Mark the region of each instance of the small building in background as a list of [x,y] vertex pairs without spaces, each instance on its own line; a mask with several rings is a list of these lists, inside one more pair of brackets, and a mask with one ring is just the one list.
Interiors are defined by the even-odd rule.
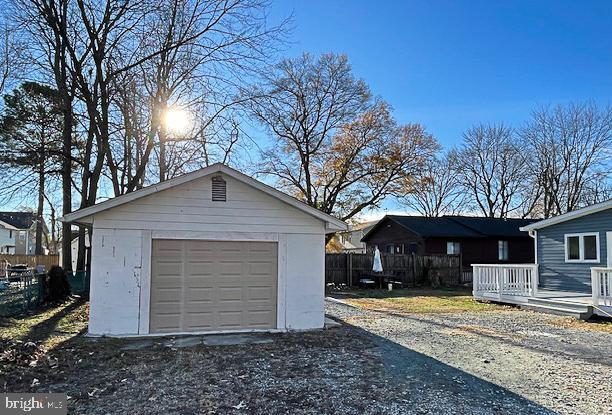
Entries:
[[[0,212],[0,254],[25,255],[34,255],[36,252],[36,230],[37,218],[35,213],[31,212]],[[43,236],[42,241],[44,254],[48,254],[48,229],[46,224],[43,220]]]
[[348,231],[337,233],[327,245],[327,251],[330,252],[357,253],[366,253],[366,243],[361,241],[362,237],[379,221],[369,221],[367,222],[350,225]]
[[[85,264],[83,269],[78,269],[77,263],[78,261],[79,231],[74,229],[71,233],[71,247],[72,271],[84,271],[89,269],[90,247],[90,239],[89,232],[85,231]],[[63,264],[63,254],[61,244],[57,250],[59,257],[59,265]]]
[[415,216],[387,215],[371,228],[362,238],[362,242],[366,244],[368,251],[373,251],[377,245],[383,254],[415,254],[419,255],[440,254],[460,255],[463,268],[468,269],[474,263],[532,263],[534,259],[534,250],[533,241],[527,232],[519,230],[522,226],[526,226],[535,221],[531,219],[510,219],[457,216],[429,217]]

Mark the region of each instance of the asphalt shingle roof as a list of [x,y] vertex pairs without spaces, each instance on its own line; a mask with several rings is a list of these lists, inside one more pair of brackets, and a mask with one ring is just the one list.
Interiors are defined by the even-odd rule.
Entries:
[[434,218],[414,216],[405,216],[389,215],[387,217],[395,221],[401,225],[411,230],[424,237],[481,237],[482,235],[475,231],[469,228],[451,220],[445,217],[440,217]]
[[[504,237],[522,237],[527,236],[527,232],[520,231],[520,227],[525,226],[537,220],[533,219],[512,219],[490,218],[459,216],[446,216],[434,218],[429,217],[415,216],[387,215],[385,218],[392,220],[404,227],[418,234],[423,237],[439,237],[444,238],[448,237],[461,238]],[[373,232],[377,226],[370,231]],[[363,239],[367,239],[367,234]]]
[[0,212],[0,221],[4,222],[18,229],[29,229],[32,225],[36,219],[36,214],[31,212]]
[[537,221],[536,219],[520,219],[510,218],[506,219],[477,217],[455,216],[446,216],[447,218],[487,236],[499,236],[514,237],[527,236],[526,232],[520,231],[520,227],[525,226]]

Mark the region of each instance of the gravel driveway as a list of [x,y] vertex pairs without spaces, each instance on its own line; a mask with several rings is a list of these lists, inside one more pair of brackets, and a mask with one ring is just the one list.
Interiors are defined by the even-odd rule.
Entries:
[[389,312],[367,311],[327,301],[327,313],[347,324],[331,329],[292,333],[247,335],[247,341],[231,345],[231,336],[190,336],[174,339],[88,339],[79,334],[86,330],[87,305],[81,301],[21,319],[0,321],[0,392],[66,392],[69,396],[69,413],[74,414],[101,415],[109,414],[158,415],[165,414],[355,414],[538,414],[565,413],[598,414],[611,412],[611,335],[551,326],[554,317],[522,311],[394,315]]
[[412,394],[423,394],[429,400],[439,399],[450,404],[457,400],[457,413],[546,413],[550,410],[561,414],[595,414],[612,413],[612,334],[567,328],[553,324],[560,317],[519,310],[470,313],[432,314],[398,314],[366,310],[328,301],[325,307],[329,315],[366,332],[377,345],[387,369],[398,381],[406,382]]

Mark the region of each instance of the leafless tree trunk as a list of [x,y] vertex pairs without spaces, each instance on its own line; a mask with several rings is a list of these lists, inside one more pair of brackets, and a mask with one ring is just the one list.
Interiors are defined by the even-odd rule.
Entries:
[[541,196],[538,200],[539,209],[544,217],[550,217],[574,210],[586,205],[598,202],[610,197],[612,187],[610,183],[612,172],[612,107],[598,108],[594,103],[582,103],[550,108],[542,108],[533,112],[530,123],[520,132],[526,144],[525,151],[533,155],[531,173],[536,179],[535,183],[541,191]]
[[463,207],[463,202],[465,198],[457,172],[456,163],[457,158],[455,152],[451,152],[438,159],[434,159],[427,163],[419,173],[413,185],[409,188],[405,189],[407,194],[400,199],[408,206],[424,216],[431,217],[438,217],[447,214],[456,214],[460,212]]
[[525,165],[526,158],[523,150],[518,143],[513,130],[503,125],[480,125],[469,129],[464,134],[463,144],[457,154],[457,164],[461,182],[478,209],[487,217],[499,217],[504,218],[522,211],[522,200],[520,191],[527,176]]

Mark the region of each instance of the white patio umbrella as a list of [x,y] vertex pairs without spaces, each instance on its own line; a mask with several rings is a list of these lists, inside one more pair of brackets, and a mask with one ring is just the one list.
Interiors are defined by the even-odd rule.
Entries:
[[383,270],[380,251],[377,246],[376,246],[374,254],[373,265],[372,271],[376,272],[382,272]]

